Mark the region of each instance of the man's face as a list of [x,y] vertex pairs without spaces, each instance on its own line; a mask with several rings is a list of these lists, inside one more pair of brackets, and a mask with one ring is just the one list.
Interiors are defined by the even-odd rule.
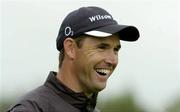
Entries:
[[77,46],[76,51],[76,56],[74,61],[75,73],[77,76],[77,81],[80,87],[85,93],[89,94],[93,92],[97,92],[100,91],[106,87],[106,84],[107,80],[110,76],[114,70],[118,62],[118,52],[120,48],[120,44],[119,37],[116,35],[112,35],[112,36],[104,38],[91,37],[89,36],[84,40],[81,47],[79,49]]

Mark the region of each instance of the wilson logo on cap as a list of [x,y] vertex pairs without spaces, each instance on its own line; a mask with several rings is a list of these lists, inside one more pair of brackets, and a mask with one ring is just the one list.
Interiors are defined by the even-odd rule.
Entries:
[[89,17],[89,20],[92,22],[94,22],[98,20],[108,19],[112,19],[113,18],[109,15],[94,15],[96,16]]

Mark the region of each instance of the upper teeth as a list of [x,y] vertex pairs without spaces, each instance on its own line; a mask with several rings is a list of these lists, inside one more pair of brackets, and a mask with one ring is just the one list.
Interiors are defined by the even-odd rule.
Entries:
[[107,75],[108,73],[109,75],[111,71],[106,69],[96,69],[97,72],[103,73]]

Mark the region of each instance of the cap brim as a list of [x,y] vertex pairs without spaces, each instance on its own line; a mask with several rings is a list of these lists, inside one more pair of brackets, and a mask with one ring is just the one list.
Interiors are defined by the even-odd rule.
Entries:
[[86,32],[84,33],[91,36],[102,37],[107,37],[112,35],[116,33],[118,33],[120,37],[120,40],[129,41],[134,41],[138,40],[139,36],[140,36],[139,33],[138,29],[135,27],[134,26],[120,25],[114,24],[116,25],[110,25],[102,27]]

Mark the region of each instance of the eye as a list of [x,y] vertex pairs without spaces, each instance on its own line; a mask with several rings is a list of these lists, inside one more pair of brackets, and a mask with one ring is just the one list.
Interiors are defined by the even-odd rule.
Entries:
[[97,48],[101,50],[103,50],[108,49],[109,45],[105,43],[102,43],[98,45]]
[[107,46],[105,46],[101,45],[103,46],[98,46],[99,49],[103,49],[103,50],[107,48]]
[[119,45],[118,47],[114,48],[115,55],[116,53],[117,55],[120,49]]
[[114,51],[117,52],[119,51],[119,48],[114,48]]

